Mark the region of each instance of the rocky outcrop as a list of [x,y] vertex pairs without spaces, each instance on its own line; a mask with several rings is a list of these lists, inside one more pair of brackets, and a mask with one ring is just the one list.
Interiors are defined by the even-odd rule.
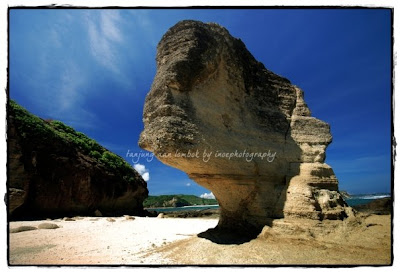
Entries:
[[148,195],[147,185],[140,175],[121,158],[105,149],[89,138],[58,121],[45,121],[31,114],[11,100],[8,109],[8,211],[11,218],[80,215],[94,215],[95,210],[99,210],[105,215],[139,214],[143,212],[142,202]]
[[357,205],[353,207],[356,211],[372,214],[385,215],[390,214],[392,213],[393,203],[391,197],[386,197],[384,198],[376,199],[366,204]]
[[351,197],[351,195],[346,191],[339,191],[339,192],[343,199],[347,199]]
[[143,116],[145,126],[138,143],[141,147],[154,153],[162,162],[185,172],[195,181],[213,192],[221,207],[221,215],[218,228],[243,228],[258,231],[273,218],[343,219],[346,215],[347,206],[338,192],[338,182],[331,167],[325,163],[325,150],[332,140],[329,124],[312,117],[303,97],[303,91],[291,84],[289,80],[268,70],[249,53],[242,41],[231,36],[225,28],[213,23],[206,24],[196,21],[181,21],[166,32],[157,48],[157,72],[150,91],[146,98]]

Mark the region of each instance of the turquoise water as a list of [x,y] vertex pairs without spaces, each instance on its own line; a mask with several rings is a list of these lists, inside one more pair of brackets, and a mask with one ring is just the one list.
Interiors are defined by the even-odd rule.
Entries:
[[[390,197],[390,194],[384,194],[380,193],[382,194],[372,194],[352,195],[350,198],[346,199],[346,203],[350,206],[352,206],[366,204],[376,199],[387,197]],[[202,210],[211,209],[218,209],[220,205],[197,205],[199,206],[195,206],[173,207],[168,207],[152,208],[148,208],[145,210],[152,211],[163,212],[184,211]]]
[[196,206],[192,206],[176,207],[169,207],[151,208],[146,208],[146,210],[151,211],[164,212],[183,211],[191,211],[195,210],[200,211],[198,210],[214,209],[218,209],[219,207],[219,205],[200,205]]

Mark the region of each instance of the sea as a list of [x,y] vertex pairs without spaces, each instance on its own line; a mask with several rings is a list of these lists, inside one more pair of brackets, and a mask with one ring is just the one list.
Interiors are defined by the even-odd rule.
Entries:
[[391,197],[391,195],[387,193],[377,193],[373,194],[365,194],[351,195],[349,198],[345,199],[346,203],[350,206],[353,206],[367,204],[373,200],[387,197]]
[[[392,196],[391,195],[387,193],[377,193],[373,194],[364,194],[352,195],[348,198],[345,200],[348,205],[351,206],[361,205],[366,204],[376,199],[388,197]],[[197,205],[193,206],[173,207],[146,208],[145,207],[146,210],[151,211],[156,211],[160,213],[163,212],[186,211],[192,211],[196,210],[197,211],[211,209],[218,209],[220,205]]]
[[219,207],[219,205],[194,205],[196,206],[192,206],[174,207],[168,207],[150,208],[145,208],[146,210],[151,211],[156,211],[160,213],[163,212],[185,211],[194,211],[194,210],[198,211],[210,209],[218,209]]

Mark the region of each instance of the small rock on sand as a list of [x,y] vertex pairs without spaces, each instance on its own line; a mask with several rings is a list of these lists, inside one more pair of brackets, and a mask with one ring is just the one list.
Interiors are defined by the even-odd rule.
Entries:
[[164,218],[164,213],[160,213],[157,217],[158,218]]
[[60,227],[56,224],[50,223],[42,223],[40,224],[39,224],[38,228],[41,229],[56,229]]
[[26,231],[36,230],[38,228],[31,226],[21,226],[19,227],[10,229],[10,233],[16,233]]
[[94,215],[98,217],[102,217],[102,213],[98,210],[97,209],[94,213]]

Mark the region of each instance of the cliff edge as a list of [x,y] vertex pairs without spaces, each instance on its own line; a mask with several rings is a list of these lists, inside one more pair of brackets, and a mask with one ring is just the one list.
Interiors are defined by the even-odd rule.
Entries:
[[101,146],[93,140],[58,121],[45,121],[33,115],[10,99],[8,106],[8,136],[7,140],[8,156],[8,211],[11,218],[80,215],[93,215],[97,209],[104,215],[143,214],[143,201],[148,195],[147,184],[137,172],[124,160]]

